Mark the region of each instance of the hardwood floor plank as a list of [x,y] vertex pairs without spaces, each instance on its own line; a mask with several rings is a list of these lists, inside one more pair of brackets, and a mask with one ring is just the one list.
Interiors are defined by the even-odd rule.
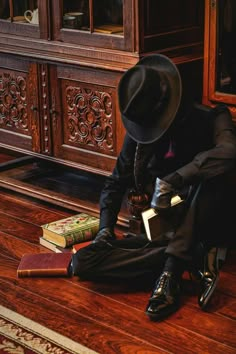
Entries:
[[[146,316],[144,312],[146,304],[150,296],[152,284],[135,282],[115,281],[98,282],[82,281],[77,277],[67,278],[17,278],[16,270],[23,253],[46,252],[51,252],[39,245],[39,237],[42,232],[40,225],[76,213],[62,205],[56,205],[11,191],[3,187],[0,191],[1,195],[0,202],[0,304],[5,306],[54,330],[102,354],[144,354],[154,353],[193,354],[211,354],[236,354],[236,340],[235,336],[236,322],[236,265],[235,260],[236,250],[232,249],[228,251],[227,258],[220,273],[220,280],[212,300],[211,304],[206,312],[201,311],[197,303],[197,286],[185,276],[183,287],[182,306],[177,312],[164,321],[157,323],[151,322]],[[19,169],[19,177],[23,175],[35,182],[43,183],[36,166],[35,170]],[[51,186],[59,182],[64,190],[68,189],[70,177],[65,181],[52,175],[46,181]],[[4,161],[4,156],[0,153],[0,161]],[[14,177],[14,171],[10,171],[11,176]],[[6,160],[14,158],[6,156]]]
[[15,217],[22,219],[25,221],[31,222],[37,225],[41,225],[41,224],[49,222],[65,217],[66,217],[76,213],[66,209],[62,209],[56,206],[50,205],[46,203],[44,205],[43,201],[39,206],[39,202],[34,199],[28,199],[18,194],[9,195],[7,191],[3,189],[0,189],[1,198],[0,199],[0,213],[6,214]]
[[[104,176],[95,175],[84,171],[80,171],[73,169],[58,168],[58,166],[50,167],[48,163],[46,167],[35,164],[32,164],[32,170],[27,166],[25,166],[25,172],[22,168],[15,169],[0,173],[0,186],[10,189],[16,192],[21,192],[29,196],[34,196],[42,200],[56,204],[61,207],[68,208],[77,212],[81,211],[93,213],[96,217],[99,213],[99,203],[100,193],[104,184]],[[128,226],[128,219],[127,204],[125,200],[121,207],[121,211],[118,217],[118,223],[126,227]],[[94,188],[90,188],[91,184]]]
[[[188,324],[187,328],[190,330],[197,331],[203,335],[205,333],[209,333],[209,328],[211,328],[210,335],[213,339],[217,338],[219,334],[218,329],[219,327],[221,329],[222,322],[221,318],[214,317],[214,327],[210,321],[209,323],[209,314],[201,313],[198,308],[194,313],[191,308],[191,312],[186,306],[187,304],[185,301],[185,306],[182,307],[180,311],[179,311],[171,317],[171,323],[176,325],[186,327],[186,320],[184,320],[183,325],[179,319],[182,318],[197,318],[196,324]],[[136,308],[143,312],[143,307],[147,300],[150,293],[145,292],[141,292],[139,297],[136,292],[135,294],[123,294],[119,292],[116,294],[116,298],[114,298],[114,287],[111,291],[111,294],[109,294],[109,288],[105,287],[105,294],[103,294],[102,287],[98,288],[96,284],[92,283],[90,286],[90,291],[102,294],[109,297],[109,301],[113,296],[113,301],[119,298],[119,302],[123,304],[129,305],[130,301]],[[16,250],[20,253],[12,255],[14,257],[20,258],[23,253],[32,252],[40,252],[39,245],[32,245],[24,242],[23,245],[21,240],[18,240],[18,245],[15,239],[13,242]],[[226,329],[228,325],[223,318],[225,333],[227,333],[226,339],[221,334],[221,340],[226,344],[234,346],[236,340],[228,338],[228,333],[231,332]],[[11,242],[7,243],[7,239],[11,241],[12,237],[2,233],[1,238],[2,242],[10,250],[13,246]],[[204,320],[204,326],[201,327],[199,332],[198,323],[201,316],[202,320],[206,315],[208,321]],[[188,312],[187,314],[179,317],[179,314]],[[56,298],[52,301],[58,302],[60,299]],[[215,328],[212,330],[212,326]],[[232,324],[230,322],[229,326]],[[40,292],[40,289],[37,290]]]
[[1,254],[19,261],[25,252],[26,253],[49,253],[53,252],[40,245],[35,240],[31,240],[27,241],[21,239],[16,236],[9,235],[5,233],[0,231],[0,244]]
[[[130,353],[134,354],[143,353],[166,353],[166,350],[160,348],[137,337],[133,337],[126,333],[121,329],[118,330],[98,321],[94,321],[87,317],[73,310],[73,306],[67,307],[55,304],[33,292],[21,288],[7,281],[2,281],[5,291],[0,288],[0,295],[2,299],[5,292],[6,295],[1,303],[2,305],[43,325],[83,345],[100,353],[125,353]],[[18,302],[14,301],[18,298]]]
[[234,248],[230,248],[227,252],[226,260],[223,266],[223,270],[228,273],[231,273],[236,275],[236,261],[235,263],[236,257],[236,249]]
[[236,299],[236,275],[228,273],[222,271],[220,274],[220,277],[218,289],[223,293],[225,293],[235,297]]
[[219,313],[226,317],[230,318],[235,321],[236,321],[236,300],[234,299],[235,300],[230,303],[226,303],[228,304],[219,309]]
[[3,153],[0,152],[0,159],[1,163],[4,163],[12,160],[15,158],[13,156],[7,155]]
[[26,222],[15,218],[5,214],[0,214],[0,231],[26,240],[33,243],[37,244],[40,236],[42,235],[42,231],[40,227],[31,223]]
[[[234,336],[229,333],[229,327],[230,323],[226,320],[222,322],[222,318],[217,323],[212,321],[208,314],[203,315],[201,312],[191,308],[184,307],[168,320],[161,323],[153,323],[146,318],[143,307],[146,301],[146,295],[143,299],[142,304],[136,302],[136,297],[132,294],[126,294],[126,297],[119,301],[113,299],[108,294],[104,295],[94,291],[85,286],[75,278],[71,280],[65,279],[46,279],[40,278],[18,279],[16,276],[17,261],[5,257],[1,254],[0,258],[1,270],[1,278],[7,280],[11,279],[15,286],[20,287],[26,291],[31,291],[41,297],[49,300],[53,303],[69,309],[72,303],[75,312],[86,317],[90,320],[105,324],[111,328],[123,331],[133,337],[137,336],[143,341],[162,348],[174,353],[176,348],[176,338],[178,338],[178,345],[185,349],[187,353],[199,353],[208,352],[209,347],[214,346],[214,353],[222,353],[223,348],[225,353],[231,353],[235,343]],[[222,325],[225,330],[224,335],[221,335],[221,340],[224,344],[218,343],[219,331]],[[200,319],[202,324],[200,329],[199,324]],[[211,331],[209,335],[209,327],[211,327]]]

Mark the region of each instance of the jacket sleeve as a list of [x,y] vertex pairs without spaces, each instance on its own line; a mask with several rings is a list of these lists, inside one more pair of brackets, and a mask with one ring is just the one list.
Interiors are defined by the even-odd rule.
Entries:
[[100,229],[104,227],[109,227],[113,229],[117,221],[118,214],[120,210],[123,199],[127,189],[129,187],[133,184],[134,175],[133,171],[134,167],[134,160],[137,143],[131,139],[128,135],[126,135],[123,144],[122,148],[113,171],[111,175],[106,178],[105,184],[100,197]]
[[195,158],[189,163],[176,171],[182,178],[184,185],[193,183],[208,179],[224,173],[230,170],[235,166],[236,158],[236,138],[235,129],[230,112],[225,105],[219,105],[211,111],[214,120],[213,123],[213,147],[206,151],[201,152],[195,156]]

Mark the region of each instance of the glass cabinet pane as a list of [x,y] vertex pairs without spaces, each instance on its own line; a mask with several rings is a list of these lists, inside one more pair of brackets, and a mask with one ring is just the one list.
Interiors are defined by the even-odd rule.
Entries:
[[94,0],[94,7],[93,11],[94,17],[94,31],[103,33],[112,34],[122,34],[123,30],[123,0]]
[[86,30],[89,30],[90,26],[89,5],[89,0],[79,0],[75,1],[71,0],[68,0],[63,2],[63,28]]
[[9,1],[7,0],[2,0],[0,4],[0,19],[9,19],[10,17],[10,10]]
[[217,41],[217,68],[216,73],[217,77],[216,84],[216,89],[221,92],[226,93],[232,94],[236,94],[236,31],[236,0],[219,0],[218,4],[217,23],[218,28],[217,33],[218,36]]
[[36,0],[1,0],[0,5],[0,19],[7,20],[11,22],[27,23],[37,25],[39,24],[38,9],[38,1]]
[[63,0],[63,19],[62,23],[64,28],[94,32],[102,33],[107,34],[123,34],[123,0],[79,0],[75,1],[71,0]]

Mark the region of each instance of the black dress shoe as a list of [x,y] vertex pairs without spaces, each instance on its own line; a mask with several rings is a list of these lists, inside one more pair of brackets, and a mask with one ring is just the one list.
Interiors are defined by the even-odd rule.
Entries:
[[146,313],[152,321],[157,321],[163,319],[173,313],[179,308],[180,298],[180,282],[178,278],[172,273],[165,270],[160,276],[157,281],[151,297],[149,301],[148,305],[146,309]]
[[218,253],[218,249],[216,248],[211,248],[209,252],[205,255],[203,263],[202,276],[200,282],[200,290],[198,298],[198,303],[201,309],[205,310],[211,299],[219,279],[219,270]]
[[116,237],[114,233],[111,229],[107,227],[108,228],[102,228],[97,234],[95,238],[92,242],[92,243],[103,242],[108,242],[116,239]]

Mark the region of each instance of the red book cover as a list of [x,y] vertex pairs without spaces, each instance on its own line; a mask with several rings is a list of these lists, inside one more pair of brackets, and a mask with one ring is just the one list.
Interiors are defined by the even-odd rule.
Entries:
[[75,253],[82,248],[86,247],[91,244],[92,241],[85,241],[87,242],[77,243],[79,244],[74,244],[72,247],[72,253]]
[[70,266],[72,257],[71,253],[38,253],[34,254],[24,254],[21,259],[20,263],[17,270],[17,275],[19,278],[28,277],[47,277],[66,276],[70,276]]

